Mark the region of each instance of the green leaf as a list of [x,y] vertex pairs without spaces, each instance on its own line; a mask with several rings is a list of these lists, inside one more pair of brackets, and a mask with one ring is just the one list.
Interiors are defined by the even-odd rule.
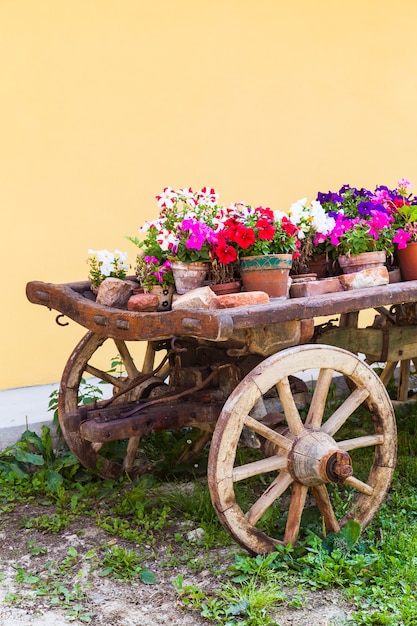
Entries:
[[12,462],[6,466],[9,471],[10,471],[20,478],[24,478],[29,476],[29,473],[24,466],[20,466],[18,463]]
[[48,487],[51,491],[57,491],[59,487],[60,486],[61,486],[63,482],[63,478],[57,471],[53,470],[48,470],[46,475]]
[[26,430],[22,435],[20,442],[21,443],[28,443],[33,445],[36,449],[42,453],[44,453],[44,447],[43,443],[41,439],[38,434],[32,431]]
[[355,520],[348,520],[341,530],[339,534],[340,537],[344,538],[346,542],[351,549],[355,546],[361,534],[361,525]]
[[77,557],[78,553],[76,549],[74,547],[70,546],[68,549],[68,555],[74,558]]
[[111,567],[105,567],[99,572],[99,576],[102,577],[108,576],[113,570]]
[[147,569],[142,569],[140,576],[140,580],[144,583],[147,584],[154,584],[157,582],[156,577],[154,573]]
[[29,464],[40,466],[44,465],[44,460],[43,456],[26,451],[20,448],[16,448],[16,460],[26,463],[31,463]]

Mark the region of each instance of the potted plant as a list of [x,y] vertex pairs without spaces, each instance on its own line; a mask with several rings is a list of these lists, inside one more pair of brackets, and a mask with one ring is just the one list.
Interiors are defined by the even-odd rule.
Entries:
[[331,256],[339,265],[344,273],[354,272],[385,264],[387,256],[391,256],[394,250],[392,226],[394,219],[390,211],[382,204],[378,195],[365,189],[357,189],[345,184],[337,193],[329,192],[325,194],[319,193],[318,198],[330,217],[335,218],[335,224],[328,236]]
[[298,245],[298,227],[290,221],[287,215],[281,212],[274,212],[269,208],[261,207],[252,207],[243,203],[238,203],[230,207],[214,246],[214,255],[218,257],[220,261],[225,263],[239,260],[239,269],[244,287],[246,291],[260,290],[265,291],[272,297],[288,297],[288,277],[292,262],[293,255],[297,253]]
[[189,290],[202,285],[206,277],[212,257],[212,246],[215,239],[215,220],[218,196],[214,189],[205,187],[195,193],[191,188],[175,190],[167,186],[162,193],[156,196],[159,207],[159,214],[156,220],[146,222],[139,230],[145,239],[133,238],[128,238],[139,247],[145,246],[146,253],[160,260],[166,259],[170,261],[177,293],[184,293]]
[[101,250],[95,250],[89,249],[87,254],[92,255],[86,260],[90,267],[89,272],[89,279],[92,291],[96,293],[103,280],[110,277],[122,279],[125,279],[130,266],[127,262],[127,253],[116,249],[113,253],[105,249]]
[[174,291],[174,279],[170,260],[165,258],[159,258],[145,254],[141,255],[137,255],[136,266],[136,276],[145,293],[152,293],[158,296],[159,302],[158,311],[170,310]]
[[395,234],[392,242],[396,245],[396,253],[402,277],[405,280],[417,280],[417,197],[411,194],[412,185],[409,180],[403,178],[398,181],[397,188],[392,191],[385,189],[381,190],[387,202],[392,208],[392,212],[394,219],[394,226]]

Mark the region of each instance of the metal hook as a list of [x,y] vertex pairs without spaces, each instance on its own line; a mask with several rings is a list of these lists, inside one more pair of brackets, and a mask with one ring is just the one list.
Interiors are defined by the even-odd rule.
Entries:
[[56,323],[60,326],[65,326],[69,325],[69,322],[61,323],[63,322],[59,321],[61,317],[62,318],[66,316],[63,314],[59,314],[56,318]]

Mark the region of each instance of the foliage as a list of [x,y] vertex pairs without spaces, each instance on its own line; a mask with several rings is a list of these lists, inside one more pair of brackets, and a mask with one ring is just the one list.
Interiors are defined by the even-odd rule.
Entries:
[[97,250],[97,251],[89,249],[88,251],[89,255],[93,255],[86,261],[90,264],[89,279],[92,286],[97,287],[100,285],[105,278],[112,277],[122,279],[126,277],[129,266],[127,262],[127,253],[116,250],[114,252],[110,252],[107,250]]
[[174,279],[171,267],[171,261],[168,259],[163,259],[161,260],[156,257],[150,256],[145,256],[137,255],[136,270],[136,275],[141,285],[147,287],[154,285],[158,285],[165,286],[174,284]]
[[0,455],[0,474],[11,480],[15,478],[28,479],[32,476],[36,482],[41,483],[45,482],[51,492],[58,493],[63,486],[65,479],[71,480],[79,467],[79,462],[71,452],[67,451],[63,454],[57,454],[54,448],[50,429],[44,425],[40,436],[35,432],[27,430],[22,434],[21,438],[16,444],[5,449]]
[[137,577],[143,582],[147,584],[152,584],[156,582],[156,576],[149,570],[140,566],[140,559],[137,553],[133,550],[126,550],[125,548],[116,546],[110,546],[107,550],[101,561],[102,568],[98,574],[103,577],[108,576],[113,579],[117,579],[126,582],[130,582]]

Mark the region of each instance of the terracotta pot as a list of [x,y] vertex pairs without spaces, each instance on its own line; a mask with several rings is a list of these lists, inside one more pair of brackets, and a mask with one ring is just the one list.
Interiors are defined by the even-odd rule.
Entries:
[[343,273],[346,274],[384,266],[386,261],[386,252],[375,251],[373,252],[367,252],[352,256],[342,255],[338,256],[338,262]]
[[329,271],[329,262],[327,254],[324,253],[318,256],[317,259],[311,259],[308,263],[309,270],[313,273],[317,273],[317,278],[327,278]]
[[275,255],[271,254],[269,255],[261,255],[242,258],[240,262],[240,272],[243,286],[246,291],[262,291],[274,298],[288,298],[290,281],[289,274],[292,264],[292,254]]
[[310,273],[306,274],[295,274],[291,275],[292,284],[295,283],[301,283],[315,281],[317,280],[317,274],[315,273]]
[[397,250],[397,256],[402,278],[404,280],[417,280],[417,242],[409,242],[406,248]]
[[205,262],[184,263],[180,261],[171,261],[171,267],[174,278],[176,292],[181,295],[199,287],[203,286],[209,267],[209,263]]
[[241,289],[241,281],[235,281],[231,282],[218,284],[211,284],[210,287],[217,295],[222,295],[235,293],[239,293]]
[[146,293],[151,293],[158,296],[159,302],[157,309],[157,311],[167,311],[171,309],[173,295],[174,293],[174,285],[148,285],[150,286],[145,286],[144,291]]

